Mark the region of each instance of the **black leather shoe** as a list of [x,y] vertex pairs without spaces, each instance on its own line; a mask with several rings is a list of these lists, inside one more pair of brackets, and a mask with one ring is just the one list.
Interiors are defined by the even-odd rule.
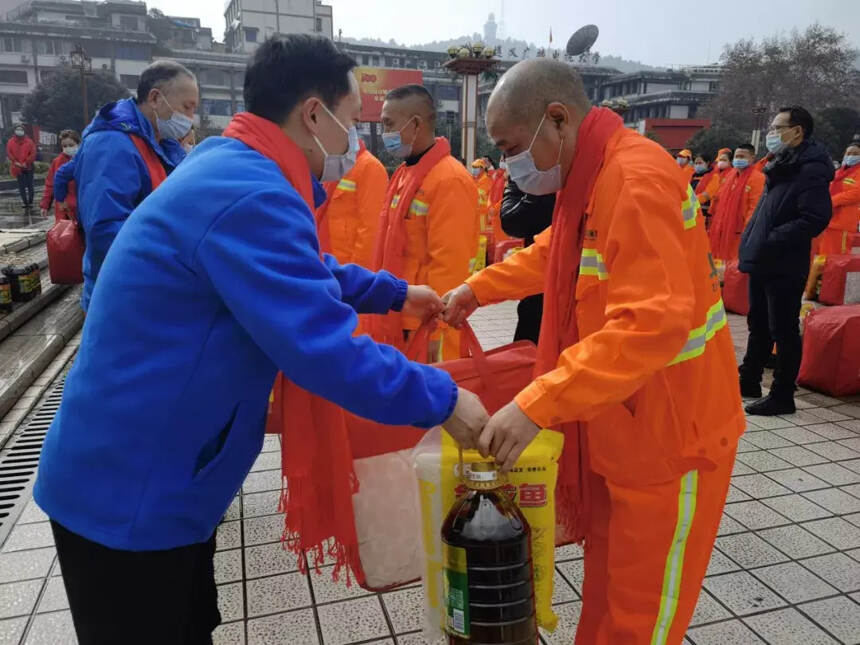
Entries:
[[762,391],[760,383],[749,382],[742,379],[740,381],[740,390],[742,398],[749,398],[758,399],[762,398]]
[[770,416],[792,414],[796,412],[795,402],[793,398],[774,398],[771,394],[761,399],[750,404],[745,407],[747,414],[759,416]]

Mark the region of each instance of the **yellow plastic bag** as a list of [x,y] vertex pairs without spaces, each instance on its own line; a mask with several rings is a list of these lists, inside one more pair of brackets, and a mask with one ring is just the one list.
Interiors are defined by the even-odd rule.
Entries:
[[[531,527],[536,610],[538,625],[551,632],[557,626],[557,617],[552,610],[555,536],[555,488],[558,470],[558,460],[565,440],[561,433],[543,429],[524,452],[509,475],[505,489],[517,504]],[[445,613],[443,590],[443,557],[441,527],[457,496],[466,492],[459,478],[459,450],[455,441],[446,433],[437,428],[428,433],[413,451],[413,463],[417,473],[422,524],[422,539],[426,558],[423,577],[425,611],[424,620],[425,638],[432,642],[442,637]],[[463,451],[464,464],[484,461],[477,451]]]

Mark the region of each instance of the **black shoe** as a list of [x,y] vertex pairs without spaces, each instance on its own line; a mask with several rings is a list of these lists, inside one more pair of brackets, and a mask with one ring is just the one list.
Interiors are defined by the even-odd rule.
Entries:
[[772,394],[750,404],[745,407],[747,414],[759,416],[769,416],[794,414],[796,409],[793,397],[789,398],[775,398]]
[[758,399],[762,398],[762,391],[760,383],[749,382],[742,379],[740,381],[740,390],[742,398],[749,398]]

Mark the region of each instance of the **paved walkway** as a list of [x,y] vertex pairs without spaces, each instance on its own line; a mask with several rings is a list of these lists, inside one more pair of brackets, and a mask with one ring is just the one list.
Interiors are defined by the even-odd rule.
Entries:
[[[776,418],[751,418],[740,448],[725,516],[688,640],[695,645],[818,645],[860,643],[860,404],[801,391],[798,414]],[[331,582],[330,575],[301,576],[295,556],[283,551],[278,541],[283,520],[275,512],[280,483],[278,438],[267,438],[265,448],[218,532],[216,570],[223,624],[215,635],[217,644],[350,645],[356,643],[420,645],[421,593],[417,586],[377,595]],[[0,551],[0,644],[57,645],[75,642],[49,527],[44,516],[31,502]],[[578,547],[557,549],[555,608],[561,619],[557,632],[543,636],[547,644],[571,645],[579,613],[583,563]],[[516,312],[508,303],[479,312],[474,324],[485,346],[501,345],[511,339]],[[733,316],[730,323],[738,347],[745,342],[744,320]]]

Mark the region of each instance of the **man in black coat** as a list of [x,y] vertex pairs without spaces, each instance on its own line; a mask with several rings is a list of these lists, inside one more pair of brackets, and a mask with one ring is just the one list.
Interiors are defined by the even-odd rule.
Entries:
[[[524,238],[526,248],[535,242],[533,238],[551,225],[555,201],[555,193],[539,196],[523,193],[513,181],[509,179],[504,190],[500,214],[501,227],[506,234],[515,238]],[[514,340],[529,340],[537,344],[542,319],[543,293],[523,298],[517,307],[518,319]]]
[[[750,309],[748,316],[749,335],[746,355],[740,368],[741,396],[760,399],[746,406],[747,413],[766,416],[795,413],[794,393],[802,355],[802,343],[799,331],[799,311],[809,267],[811,241],[827,227],[832,213],[829,185],[834,176],[832,161],[826,149],[811,138],[814,123],[810,113],[797,105],[780,109],[772,122],[767,137],[767,145],[771,158],[765,167],[766,189],[742,237],[739,253],[739,270],[749,274]],[[770,395],[761,399],[761,378],[774,342],[777,348],[777,363]]]

